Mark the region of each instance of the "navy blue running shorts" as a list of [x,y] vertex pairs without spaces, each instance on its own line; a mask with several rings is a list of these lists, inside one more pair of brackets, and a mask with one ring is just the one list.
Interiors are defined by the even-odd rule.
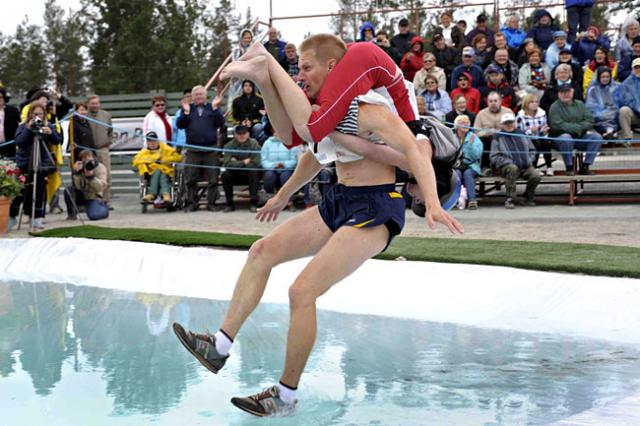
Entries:
[[405,220],[405,201],[400,193],[395,190],[395,184],[368,186],[350,187],[340,184],[336,184],[326,193],[319,205],[319,212],[326,225],[334,232],[342,226],[352,226],[358,228],[372,227],[385,224],[389,232],[389,239],[385,251],[393,238],[401,233]]

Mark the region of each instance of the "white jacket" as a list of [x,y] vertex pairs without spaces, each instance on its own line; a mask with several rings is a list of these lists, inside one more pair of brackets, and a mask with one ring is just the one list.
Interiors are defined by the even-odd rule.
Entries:
[[[146,135],[148,132],[153,131],[157,133],[159,141],[171,141],[171,137],[167,137],[164,124],[162,120],[154,111],[150,111],[145,117],[143,123],[143,135]],[[171,118],[167,113],[166,118],[171,126]]]

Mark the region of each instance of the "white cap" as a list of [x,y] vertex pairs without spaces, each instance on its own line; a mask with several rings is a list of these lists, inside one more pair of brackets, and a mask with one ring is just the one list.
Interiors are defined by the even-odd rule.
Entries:
[[514,114],[510,112],[509,112],[502,115],[500,121],[501,124],[508,122],[512,122],[516,121],[516,118]]
[[640,66],[640,58],[635,58],[632,62],[632,68],[638,66]]

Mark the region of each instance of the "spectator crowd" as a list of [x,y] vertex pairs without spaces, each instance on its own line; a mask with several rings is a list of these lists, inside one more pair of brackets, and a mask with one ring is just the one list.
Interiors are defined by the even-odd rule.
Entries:
[[[498,32],[490,28],[488,16],[480,13],[470,29],[464,20],[455,21],[454,12],[444,11],[435,30],[423,36],[412,32],[407,18],[400,19],[394,37],[367,22],[362,23],[356,43],[374,43],[393,59],[412,86],[422,115],[431,115],[452,128],[460,143],[461,158],[455,170],[463,186],[459,208],[477,209],[476,178],[493,173],[504,178],[507,198],[504,207],[511,209],[518,205],[534,205],[535,190],[542,176],[584,174],[594,174],[592,166],[603,144],[614,139],[626,144],[633,139],[632,129],[640,126],[640,24],[631,15],[625,20],[616,46],[591,21],[592,0],[566,0],[568,28],[560,28],[546,9],[537,9],[532,15],[532,26],[523,29],[524,17],[509,15]],[[149,182],[143,203],[170,204],[174,195],[170,188],[176,177],[174,164],[182,161],[188,211],[199,210],[201,195],[206,199],[206,210],[229,212],[235,210],[233,185],[248,185],[250,211],[255,211],[265,195],[274,194],[290,177],[305,146],[287,149],[272,129],[262,97],[252,80],[232,81],[224,113],[220,96],[209,101],[203,85],[185,91],[179,111],[170,118],[166,97],[154,96],[143,124],[145,146],[132,163]],[[29,178],[24,194],[13,201],[11,216],[15,218],[22,203],[26,214],[35,216],[35,228],[41,228],[47,205],[51,211],[61,211],[59,201],[62,129],[58,122],[73,109],[71,130],[75,146],[71,186],[62,189],[70,220],[82,212],[95,221],[109,216],[111,189],[110,147],[113,135],[110,113],[101,109],[100,99],[96,94],[75,105],[55,90],[32,89],[17,109],[9,104],[10,95],[0,88],[0,155],[13,158]],[[269,28],[264,46],[300,86],[297,47],[281,39],[276,28]],[[325,191],[333,178],[330,168],[317,177],[318,184],[304,187],[304,203],[311,206],[313,190]],[[254,41],[253,31],[243,28],[231,55],[236,61]],[[526,179],[526,189],[521,198],[516,196],[516,180]],[[38,147],[42,161],[34,171],[32,148]],[[553,164],[552,148],[559,152],[564,166]],[[218,204],[220,180],[225,194],[226,205]],[[579,165],[574,164],[573,150],[585,153]],[[206,191],[198,190],[206,181]],[[2,144],[15,139],[15,144]]]

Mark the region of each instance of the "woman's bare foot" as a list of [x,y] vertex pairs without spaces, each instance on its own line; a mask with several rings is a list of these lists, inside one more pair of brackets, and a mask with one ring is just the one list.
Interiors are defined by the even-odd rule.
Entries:
[[245,53],[237,61],[247,61],[259,56],[271,55],[266,49],[261,42],[253,42],[249,47]]
[[259,86],[269,77],[267,59],[261,55],[245,61],[234,61],[227,65],[220,74],[220,79],[225,80],[230,78],[247,79],[252,81]]

